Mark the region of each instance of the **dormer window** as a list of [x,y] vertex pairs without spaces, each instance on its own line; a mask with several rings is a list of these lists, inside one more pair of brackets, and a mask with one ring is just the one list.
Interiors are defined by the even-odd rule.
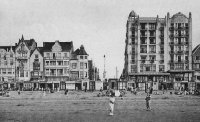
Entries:
[[87,59],[87,56],[85,56],[85,59]]
[[83,56],[80,56],[80,59],[83,59]]

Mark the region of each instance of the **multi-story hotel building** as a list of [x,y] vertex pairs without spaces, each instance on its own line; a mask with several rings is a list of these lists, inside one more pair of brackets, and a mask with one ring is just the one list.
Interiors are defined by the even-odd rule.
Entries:
[[37,44],[34,39],[26,40],[24,40],[23,34],[21,40],[20,38],[18,44],[16,44],[15,52],[16,60],[16,78],[17,86],[18,88],[22,88],[29,89],[33,87],[33,85],[30,81],[31,77],[30,66],[30,62],[31,52],[34,51],[37,45]]
[[14,50],[15,52],[15,47],[11,46],[0,46],[0,89],[7,88],[14,88],[16,84],[15,79],[15,54]]
[[[71,54],[73,51],[73,43],[71,42],[62,42],[56,41],[54,42],[45,42],[44,41],[43,46],[44,66],[45,78],[47,82],[47,86],[48,88],[55,89],[65,89],[65,81],[69,81],[70,69],[69,63],[71,55]],[[46,86],[42,86],[45,87],[47,87]]]
[[190,82],[192,75],[192,56],[191,58],[192,50],[192,18],[190,12],[188,17],[181,13],[180,12],[172,16],[168,13],[164,18],[156,17],[141,17],[133,11],[129,14],[127,25],[127,30],[125,44],[126,42],[125,51],[125,62],[124,66],[123,75],[128,81],[128,86],[138,87],[143,90],[150,85],[152,85],[154,89],[169,88],[173,88],[178,89],[182,87],[187,90],[188,86],[188,82]]

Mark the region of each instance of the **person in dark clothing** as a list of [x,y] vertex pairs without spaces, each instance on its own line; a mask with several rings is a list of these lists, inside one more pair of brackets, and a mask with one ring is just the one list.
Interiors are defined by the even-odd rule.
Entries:
[[69,94],[68,93],[68,89],[65,90],[65,95]]
[[150,90],[150,94],[154,93],[153,92],[153,87],[151,87]]

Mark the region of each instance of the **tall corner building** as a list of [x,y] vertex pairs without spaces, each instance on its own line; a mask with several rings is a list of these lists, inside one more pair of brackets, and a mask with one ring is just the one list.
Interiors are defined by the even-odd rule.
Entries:
[[192,68],[192,17],[191,13],[187,16],[180,12],[170,16],[169,12],[164,18],[160,18],[158,15],[155,17],[141,17],[133,11],[129,14],[126,27],[125,54],[125,60],[123,74],[124,78],[128,81],[127,87],[134,86],[132,87],[137,87],[141,90],[146,90],[144,89],[153,85],[153,89],[167,89],[171,88],[178,89],[182,88],[184,89],[188,89],[190,85],[189,84],[191,80],[193,71]]

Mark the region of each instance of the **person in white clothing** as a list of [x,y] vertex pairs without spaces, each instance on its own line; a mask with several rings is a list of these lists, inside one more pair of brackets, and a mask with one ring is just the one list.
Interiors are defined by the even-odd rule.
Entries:
[[111,95],[109,101],[110,111],[109,115],[112,115],[110,116],[114,115],[114,106],[115,100],[115,96],[114,92],[111,92]]

